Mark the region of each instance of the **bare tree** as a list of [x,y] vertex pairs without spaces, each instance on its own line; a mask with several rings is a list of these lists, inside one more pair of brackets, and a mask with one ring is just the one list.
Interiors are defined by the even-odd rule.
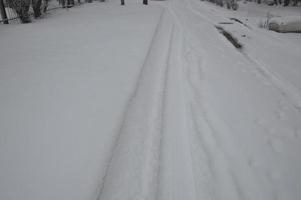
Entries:
[[[73,7],[75,3],[74,0],[61,0],[62,7],[64,8],[68,7],[66,8],[70,8]],[[88,1],[89,3],[91,2],[89,1]]]
[[41,16],[41,10],[42,0],[32,0],[32,6],[34,13],[34,17],[37,18]]
[[28,11],[29,13],[30,4],[30,0],[9,0],[8,3],[9,6],[15,10],[20,19],[22,23],[27,23],[31,22],[30,17]]

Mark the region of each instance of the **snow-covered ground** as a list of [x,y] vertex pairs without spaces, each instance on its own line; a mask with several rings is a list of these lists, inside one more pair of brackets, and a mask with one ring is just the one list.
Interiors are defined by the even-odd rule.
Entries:
[[1,62],[0,73],[0,164],[0,200],[18,199],[45,200],[51,199],[72,200],[94,199],[102,179],[113,144],[118,134],[128,102],[132,94],[142,67],[163,8],[156,6],[144,7],[139,4],[121,8],[118,4],[95,3],[67,10],[58,10],[49,17],[27,25],[9,25],[0,27]]
[[[124,8],[116,1],[88,4],[67,11],[59,10],[48,17],[26,25],[0,25],[0,200],[29,200],[51,199],[74,200],[181,200],[218,199],[299,200],[301,196],[301,58],[299,54],[301,47],[301,34],[281,34],[259,28],[257,22],[266,15],[264,6],[250,3],[242,4],[237,12],[232,12],[209,3],[196,0],[151,1],[149,7],[135,0],[127,0]],[[220,26],[233,35],[244,47],[238,51],[214,26]],[[289,15],[299,8],[287,8],[283,11],[275,7],[268,7],[278,15]]]

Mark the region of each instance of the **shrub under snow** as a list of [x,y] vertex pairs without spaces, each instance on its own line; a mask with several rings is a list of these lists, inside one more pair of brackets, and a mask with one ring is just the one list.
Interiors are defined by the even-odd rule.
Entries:
[[271,30],[284,33],[287,32],[301,32],[301,17],[295,16],[288,16],[286,17],[274,17],[269,20],[267,28],[270,30]]

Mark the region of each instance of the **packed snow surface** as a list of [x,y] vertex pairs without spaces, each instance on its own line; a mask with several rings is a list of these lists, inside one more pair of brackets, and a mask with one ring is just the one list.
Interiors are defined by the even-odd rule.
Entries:
[[[220,200],[299,200],[301,196],[301,102],[301,36],[296,33],[285,35],[256,27],[258,20],[266,15],[263,8],[252,3],[242,4],[237,12],[232,12],[209,3],[195,0],[150,1],[148,6],[143,6],[141,1],[127,0],[125,6],[121,7],[118,0],[102,3],[97,2],[66,10],[57,10],[45,18],[26,25],[0,25],[0,200],[11,200],[185,200],[215,199]],[[238,51],[215,27],[220,26],[239,41],[243,47]],[[295,13],[295,8],[281,12],[275,7],[275,12],[284,16]]]

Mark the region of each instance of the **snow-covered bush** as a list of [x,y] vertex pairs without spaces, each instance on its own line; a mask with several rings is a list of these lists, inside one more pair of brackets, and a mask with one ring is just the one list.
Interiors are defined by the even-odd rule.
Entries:
[[259,20],[258,25],[261,29],[262,28],[268,29],[269,24],[271,19],[274,17],[275,17],[272,13],[268,12],[266,16],[266,18],[262,19]]
[[214,3],[219,6],[223,7],[224,5],[225,3],[227,7],[229,9],[237,10],[238,9],[238,5],[237,0],[206,0],[213,3]]
[[268,25],[268,29],[271,30],[284,33],[287,32],[301,32],[301,17],[293,16],[288,16],[286,17],[275,17],[270,19]]
[[280,16],[276,16],[268,12],[266,18],[259,21],[258,25],[260,28],[264,28],[269,30],[273,30],[273,31],[285,33],[286,32],[301,32],[301,17],[299,16],[286,16],[284,17]]

